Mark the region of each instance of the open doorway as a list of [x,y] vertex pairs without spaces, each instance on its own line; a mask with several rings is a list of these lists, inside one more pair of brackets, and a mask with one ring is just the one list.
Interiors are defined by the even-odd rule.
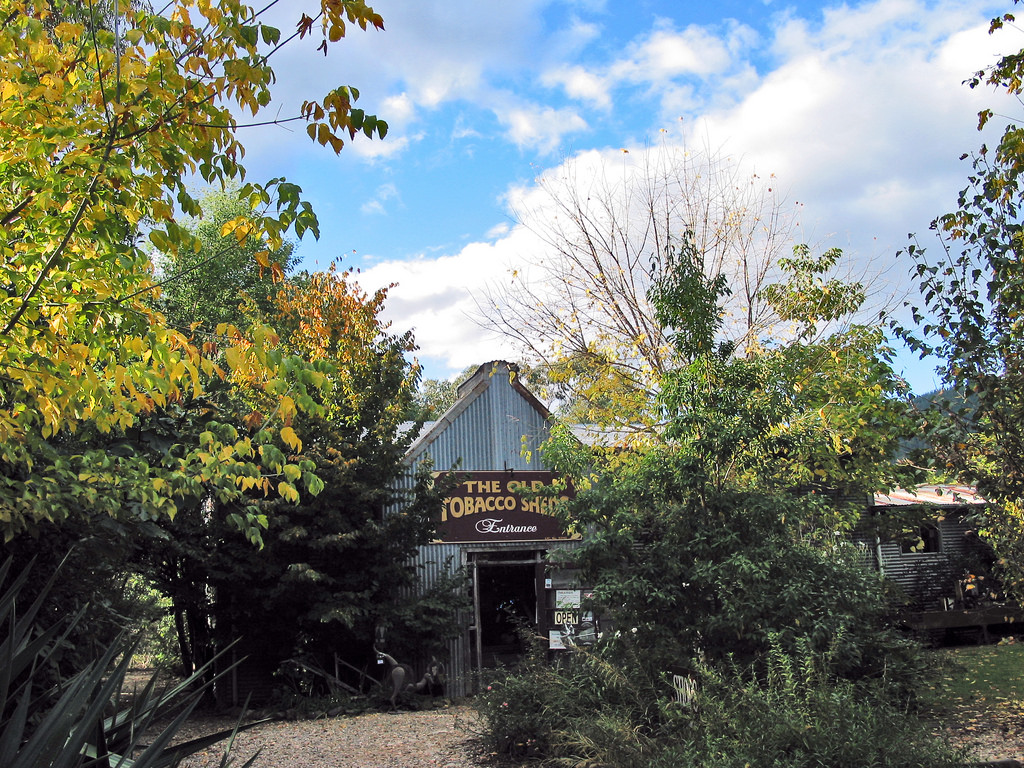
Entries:
[[478,670],[503,665],[514,665],[526,651],[521,630],[536,632],[538,623],[538,577],[542,577],[542,552],[534,550],[473,553],[474,604],[475,622],[475,666]]

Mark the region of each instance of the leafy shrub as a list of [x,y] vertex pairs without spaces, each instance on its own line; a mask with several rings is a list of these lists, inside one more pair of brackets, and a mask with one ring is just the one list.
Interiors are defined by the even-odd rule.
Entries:
[[646,754],[658,723],[658,689],[641,673],[637,658],[626,668],[611,658],[622,656],[622,650],[610,654],[608,645],[561,656],[555,664],[548,663],[542,644],[532,643],[530,652],[517,669],[495,671],[474,701],[483,725],[483,742],[491,750],[522,757],[542,756],[572,764],[590,758],[623,766],[632,765],[634,756]]
[[632,630],[644,651],[643,663],[651,677],[702,654],[711,662],[730,657],[743,666],[760,663],[772,638],[793,652],[801,641],[831,659],[833,673],[848,680],[884,678],[904,700],[912,698],[922,667],[919,647],[896,631],[879,576],[862,567],[853,546],[833,540],[827,545],[802,539],[797,522],[805,518],[817,499],[791,494],[712,488],[690,458],[673,451],[653,451],[623,466],[612,482],[595,486],[567,505],[566,517],[587,529],[589,534],[572,556],[584,582],[593,585],[595,611],[619,627]]
[[929,738],[922,724],[908,713],[894,706],[884,687],[834,678],[828,671],[833,664],[826,654],[814,654],[804,642],[796,654],[790,654],[773,641],[763,675],[727,666],[701,669],[701,687],[688,712],[678,712],[673,719],[674,743],[651,765],[661,767],[697,764],[714,768],[801,768],[805,766],[905,768],[963,766],[964,756]]
[[608,647],[576,651],[556,665],[545,664],[541,654],[535,654],[519,670],[507,672],[489,684],[476,699],[488,748],[520,757],[539,757],[548,765],[598,764],[629,768],[679,768],[686,765],[713,768],[804,768],[809,766],[900,768],[961,766],[964,757],[928,739],[922,725],[907,711],[894,706],[884,685],[838,679],[829,672],[834,660],[813,650],[806,641],[792,654],[774,637],[765,664],[758,669],[728,663],[696,665],[697,693],[687,707],[677,704],[667,676],[653,680],[647,677],[634,638],[618,638],[614,664],[608,658]]
[[531,668],[497,675],[484,687],[482,695],[474,701],[484,724],[484,735],[487,746],[495,751],[519,757],[546,753],[550,750],[552,732],[558,728],[563,714],[557,707],[559,678],[541,665],[530,665]]

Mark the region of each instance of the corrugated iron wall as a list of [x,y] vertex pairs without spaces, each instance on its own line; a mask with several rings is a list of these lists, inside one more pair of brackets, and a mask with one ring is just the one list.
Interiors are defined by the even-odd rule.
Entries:
[[415,443],[406,459],[413,470],[424,460],[431,459],[435,470],[448,470],[458,464],[458,469],[470,471],[547,469],[538,453],[538,447],[549,435],[547,419],[508,384],[508,373],[500,370],[481,382],[481,392],[460,410],[445,415],[427,436],[428,440]]
[[947,511],[943,519],[936,522],[939,532],[939,552],[903,552],[900,541],[878,540],[866,525],[853,533],[853,540],[862,550],[865,566],[882,572],[884,576],[899,586],[906,596],[912,608],[916,610],[939,610],[943,608],[943,598],[953,598],[955,593],[955,581],[961,577],[963,568],[977,555],[980,544],[970,532],[971,527],[956,515]]
[[938,610],[942,608],[942,597],[954,597],[954,582],[961,574],[962,565],[971,548],[967,536],[970,526],[960,520],[948,518],[938,522],[940,541],[939,552],[923,553],[904,553],[899,542],[883,541],[880,545],[883,569],[886,577],[898,584],[916,609],[925,610]]

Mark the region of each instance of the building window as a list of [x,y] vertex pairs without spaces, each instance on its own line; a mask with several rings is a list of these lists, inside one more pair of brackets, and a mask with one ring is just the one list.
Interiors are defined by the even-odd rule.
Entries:
[[941,540],[938,525],[926,524],[919,528],[916,536],[912,534],[906,538],[901,543],[901,551],[905,554],[917,554],[936,553],[940,552],[940,544]]

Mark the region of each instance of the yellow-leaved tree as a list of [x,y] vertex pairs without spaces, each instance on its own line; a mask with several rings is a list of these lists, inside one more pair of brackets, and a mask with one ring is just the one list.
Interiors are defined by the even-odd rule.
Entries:
[[[192,495],[234,500],[253,488],[277,488],[274,478],[309,477],[306,489],[316,491],[316,479],[301,462],[301,439],[287,424],[308,393],[330,385],[325,361],[311,362],[282,348],[275,331],[267,326],[248,333],[226,326],[201,343],[170,327],[153,306],[154,277],[145,240],[166,254],[198,247],[178,216],[201,217],[201,204],[188,190],[194,181],[221,184],[245,178],[237,129],[242,115],[256,116],[271,102],[272,54],[286,43],[318,42],[324,53],[352,26],[383,28],[382,18],[361,0],[317,0],[311,13],[297,12],[295,33],[287,35],[261,21],[261,11],[234,0],[172,0],[156,11],[131,3],[0,0],[0,407],[0,528],[7,539],[43,520],[61,520],[76,514],[131,514],[146,520],[174,514],[179,498]],[[194,444],[175,445],[160,453],[133,450],[125,440],[113,451],[104,439],[143,430],[152,414],[182,401],[199,402],[208,387],[239,379],[258,388],[277,404],[249,433],[211,418]],[[240,189],[252,212],[223,226],[241,242],[255,235],[276,250],[286,235],[318,234],[316,217],[296,186],[278,178],[264,185],[249,183]],[[358,132],[383,138],[387,124],[352,106],[357,90],[338,86],[316,102],[305,102],[300,114],[312,139],[337,151]],[[264,521],[252,512],[236,515],[236,523],[256,541]]]

